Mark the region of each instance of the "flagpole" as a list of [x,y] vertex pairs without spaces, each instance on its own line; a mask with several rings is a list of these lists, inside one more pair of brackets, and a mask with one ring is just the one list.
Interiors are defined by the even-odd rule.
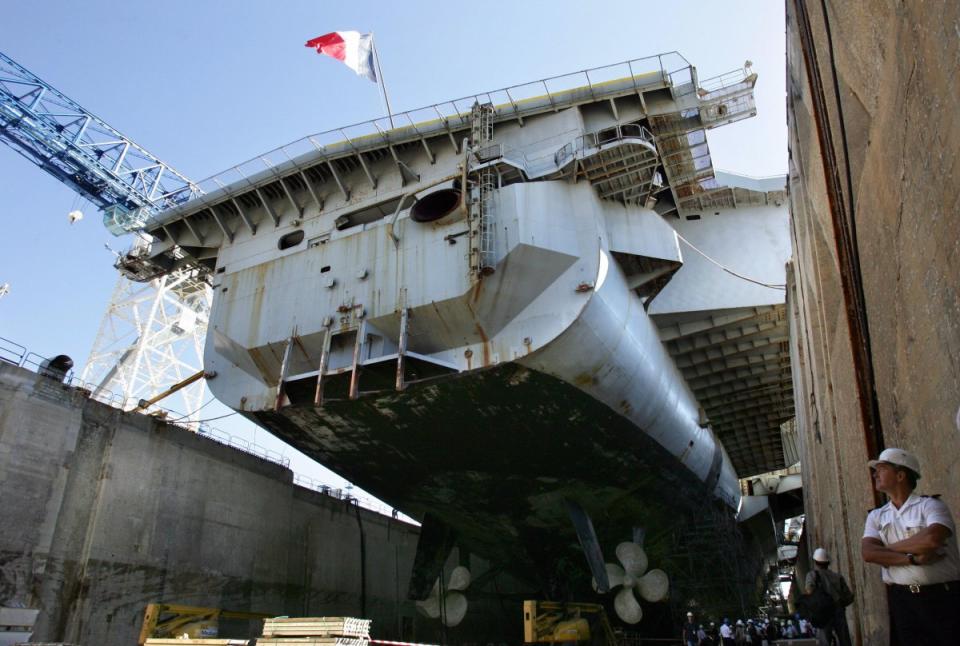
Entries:
[[377,77],[388,114],[389,121],[392,129],[395,127],[393,122],[392,113],[380,64],[379,53],[377,48],[375,39],[371,32],[371,39],[373,47],[374,59],[377,69]]

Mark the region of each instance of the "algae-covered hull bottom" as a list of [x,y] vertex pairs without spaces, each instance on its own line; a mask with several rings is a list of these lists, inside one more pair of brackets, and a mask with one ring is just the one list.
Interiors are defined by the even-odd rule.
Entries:
[[410,386],[403,392],[370,393],[355,400],[326,400],[323,406],[291,405],[277,412],[257,411],[251,416],[276,435],[354,483],[412,517],[422,518],[428,513],[452,531],[457,545],[532,583],[575,590],[590,586],[590,572],[571,520],[567,501],[577,503],[591,518],[607,562],[616,562],[612,547],[634,537],[634,528],[643,528],[651,567],[668,567],[674,530],[711,499],[706,486],[659,444],[618,413],[564,381],[512,362],[492,368]]

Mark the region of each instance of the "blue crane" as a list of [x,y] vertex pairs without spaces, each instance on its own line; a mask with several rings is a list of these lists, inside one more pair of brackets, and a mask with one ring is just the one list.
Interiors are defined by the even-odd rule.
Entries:
[[103,213],[104,225],[114,236],[141,230],[151,216],[164,209],[201,194],[200,188],[190,180],[4,54],[0,51],[0,140],[32,162],[97,205]]
[[[98,206],[102,212],[105,227],[115,235],[140,232],[154,214],[202,194],[197,185],[0,51],[0,141]],[[151,284],[128,291],[115,291],[82,379],[98,384],[93,396],[117,382],[124,399],[168,389],[170,380],[183,381],[183,367],[189,365],[175,345],[202,346],[211,294],[206,278],[209,268],[182,260],[176,249],[158,262],[143,253],[145,236],[139,236],[133,250],[118,256],[115,266],[121,273],[120,285],[131,286],[136,282]],[[196,410],[203,393],[201,384],[190,401],[185,397],[189,410]],[[153,290],[144,312],[135,311],[144,294]],[[180,313],[189,310],[190,332],[181,325]],[[150,362],[140,361],[145,352],[153,350],[160,359]]]

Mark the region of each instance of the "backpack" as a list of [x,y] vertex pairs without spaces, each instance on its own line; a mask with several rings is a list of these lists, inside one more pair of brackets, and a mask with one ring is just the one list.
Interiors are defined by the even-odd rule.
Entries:
[[821,579],[821,572],[815,571],[815,586],[813,592],[808,595],[802,595],[798,600],[797,604],[802,614],[807,617],[812,625],[817,628],[823,628],[831,624],[835,616],[838,605],[831,596],[824,588]]
[[839,608],[845,608],[853,603],[854,599],[854,595],[852,591],[849,587],[844,578],[840,575],[839,580],[839,590],[837,590],[837,597],[836,602]]

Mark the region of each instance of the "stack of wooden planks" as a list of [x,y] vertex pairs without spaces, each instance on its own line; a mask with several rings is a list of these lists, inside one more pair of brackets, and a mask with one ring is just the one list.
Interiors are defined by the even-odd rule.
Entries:
[[250,640],[235,639],[197,638],[193,639],[189,638],[148,638],[145,642],[145,646],[249,646]]
[[263,636],[257,640],[258,646],[369,646],[370,620],[347,617],[309,617],[305,618],[289,617],[277,617],[264,620]]

